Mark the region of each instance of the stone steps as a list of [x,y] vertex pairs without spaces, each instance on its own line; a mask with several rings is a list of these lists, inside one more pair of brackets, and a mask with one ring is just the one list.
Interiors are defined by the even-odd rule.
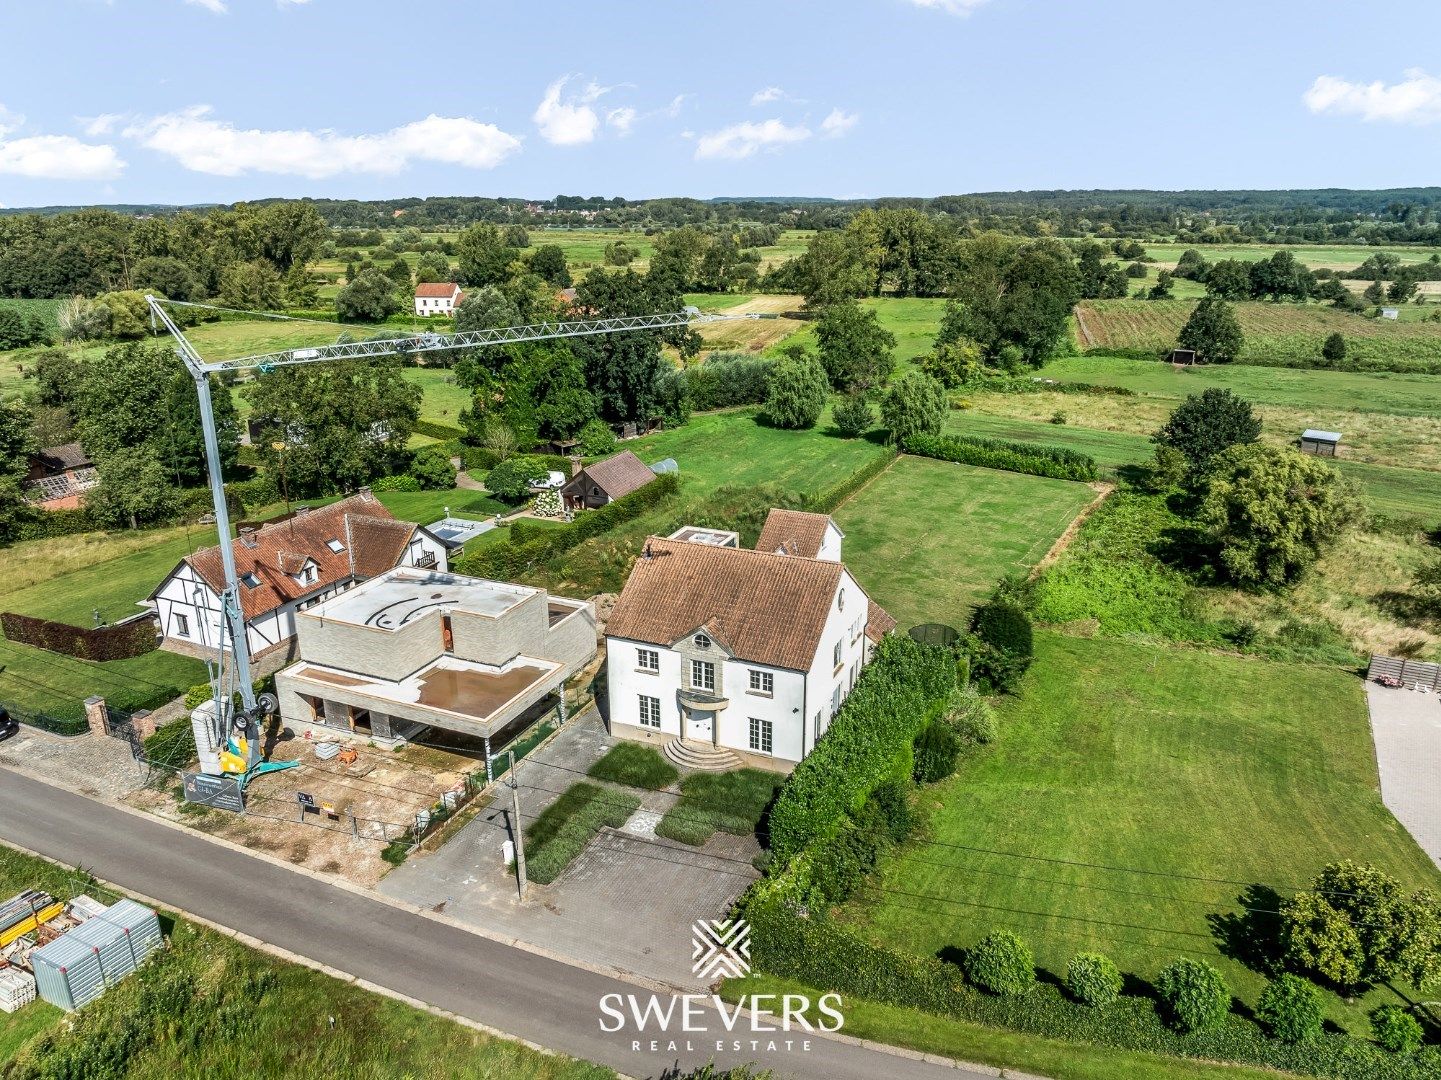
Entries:
[[710,744],[687,741],[678,737],[670,740],[663,746],[662,752],[672,763],[692,770],[710,772],[723,772],[740,767],[742,763],[740,759],[730,751]]

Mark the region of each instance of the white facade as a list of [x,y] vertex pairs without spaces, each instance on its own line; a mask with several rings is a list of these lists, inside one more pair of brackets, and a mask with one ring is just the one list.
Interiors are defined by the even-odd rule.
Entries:
[[450,290],[449,294],[438,296],[421,296],[418,291],[414,298],[414,311],[417,316],[427,317],[433,315],[452,315],[461,295],[462,291],[459,285],[447,285]]
[[[870,656],[866,630],[870,600],[847,571],[843,571],[827,613],[816,654],[805,672],[737,659],[699,628],[667,646],[607,636],[607,676],[611,731],[623,737],[664,741],[678,736],[695,743],[714,745],[753,759],[768,759],[775,767],[789,768],[802,759],[824,734]],[[695,662],[714,666],[696,669]]]
[[[175,642],[208,649],[219,647],[221,613],[219,596],[188,562],[182,561],[158,587],[152,598],[165,644]],[[247,621],[247,642],[252,655],[288,641],[296,635],[296,613],[350,589],[361,579],[348,577],[286,602],[274,609]],[[443,572],[447,569],[447,555],[444,543],[417,528],[398,565],[433,567]],[[314,563],[308,561],[296,578],[297,585],[304,583],[303,575],[313,570]]]

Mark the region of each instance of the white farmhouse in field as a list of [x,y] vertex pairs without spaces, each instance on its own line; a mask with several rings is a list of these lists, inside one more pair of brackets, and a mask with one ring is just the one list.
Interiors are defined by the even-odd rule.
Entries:
[[414,311],[417,316],[427,317],[434,315],[451,316],[464,295],[461,288],[457,283],[446,283],[422,283],[416,286],[414,294]]
[[[401,566],[446,571],[446,544],[417,524],[399,521],[365,488],[360,493],[321,508],[301,508],[291,517],[254,529],[242,528],[234,544],[241,607],[246,623],[249,648],[254,655],[287,643],[296,635],[295,615],[372,577]],[[200,656],[212,654],[220,642],[220,596],[225,582],[219,546],[189,554],[162,581],[148,599],[159,619],[164,647]]]
[[606,627],[609,722],[613,735],[658,743],[671,759],[696,768],[726,768],[743,762],[787,770],[807,755],[826,731],[871,656],[875,642],[895,627],[895,620],[870,598],[840,560],[842,534],[828,516],[772,509],[755,550],[738,548],[735,534],[687,527],[667,538],[651,538],[636,563]]

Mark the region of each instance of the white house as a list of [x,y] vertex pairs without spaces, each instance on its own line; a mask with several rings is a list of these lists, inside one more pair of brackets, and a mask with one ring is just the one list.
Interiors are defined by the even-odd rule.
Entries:
[[416,286],[414,294],[414,311],[417,316],[452,315],[463,297],[463,292],[457,283],[422,283]]
[[[242,528],[234,546],[242,612],[245,616],[249,648],[254,655],[288,642],[296,633],[295,614],[348,589],[359,582],[402,565],[447,570],[445,543],[415,523],[398,521],[367,489],[358,494],[322,508],[301,508],[291,517],[253,529]],[[159,619],[165,647],[193,654],[213,651],[220,642],[220,594],[224,587],[223,565],[218,545],[188,555],[162,581],[148,599]]]
[[872,654],[874,643],[896,626],[894,619],[871,600],[840,559],[840,532],[827,516],[772,510],[762,534],[769,549],[747,550],[729,544],[729,534],[685,528],[670,538],[651,538],[632,571],[606,627],[609,724],[614,735],[655,742],[674,760],[697,767],[723,768],[741,762],[788,770],[820,740]]

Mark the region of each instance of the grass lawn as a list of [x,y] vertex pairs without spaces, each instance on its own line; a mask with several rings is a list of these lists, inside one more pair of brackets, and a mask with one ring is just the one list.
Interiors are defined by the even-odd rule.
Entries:
[[439,367],[408,367],[403,370],[404,378],[421,387],[424,395],[420,405],[420,419],[454,428],[460,428],[459,413],[470,407],[472,403],[472,393],[456,383],[453,370]]
[[[488,1035],[306,968],[273,958],[216,933],[162,916],[171,944],[81,1012],[70,1017],[40,1001],[12,1015],[0,1014],[0,1060],[14,1076],[104,1075],[119,1080],[166,1080],[179,1076],[399,1077],[433,1075],[442,1061],[445,1075],[473,1080],[522,1076],[548,1080],[598,1080],[615,1075],[609,1070]],[[38,886],[69,898],[75,888],[63,872],[37,859],[0,848],[0,895]]]
[[590,777],[614,783],[658,791],[675,782],[679,776],[678,770],[659,753],[650,747],[638,743],[622,742],[614,746],[587,771]]
[[1018,419],[987,414],[976,409],[952,410],[944,424],[944,433],[1065,447],[1087,454],[1095,460],[1101,473],[1113,475],[1121,466],[1144,463],[1150,460],[1154,448],[1147,436],[1092,429],[1071,424],[1057,425],[1041,420]]
[[670,457],[678,462],[687,495],[710,492],[724,485],[751,486],[769,484],[797,492],[817,493],[845,478],[870,461],[889,452],[883,445],[864,439],[847,439],[831,434],[828,410],[815,429],[806,431],[783,430],[767,426],[758,419],[758,409],[743,409],[696,415],[685,426],[624,443],[624,448],[633,451],[648,464]]
[[[1178,956],[1199,956],[1217,965],[1241,1000],[1253,1005],[1264,979],[1229,956],[1212,928],[1211,917],[1239,911],[1239,897],[1252,883],[1288,895],[1330,861],[1351,858],[1372,862],[1412,887],[1441,885],[1441,875],[1381,803],[1362,687],[1353,675],[1323,668],[1252,661],[1202,652],[1040,632],[1035,661],[1017,696],[1002,703],[999,742],[920,798],[926,837],[882,865],[882,887],[849,906],[846,916],[889,944],[927,954],[969,944],[994,927],[1011,928],[1032,943],[1040,967],[1061,974],[1075,951],[1105,951],[1126,971],[1148,979]],[[1352,1006],[1328,995],[1329,1015],[1349,1029],[1364,1032],[1364,1012],[1382,997],[1376,991]],[[1256,906],[1273,907],[1276,898],[1262,893]]]
[[657,828],[657,835],[688,844],[703,845],[717,830],[740,836],[753,835],[785,777],[765,770],[744,768],[724,773],[691,773],[681,781],[682,800],[665,813]]
[[902,628],[933,621],[959,627],[968,621],[972,604],[983,598],[1001,575],[1036,565],[1081,509],[1096,496],[1087,485],[920,458],[904,457],[844,505],[834,516],[845,534],[846,564],[870,595],[898,619]]
[[[894,335],[897,343],[894,352],[897,376],[911,369],[916,357],[931,351],[941,323],[947,301],[943,298],[916,298],[880,297],[861,300],[862,305],[876,311],[879,324]],[[801,344],[815,349],[816,341],[813,323],[802,323],[793,333],[776,343],[777,347],[784,345]],[[799,307],[799,297],[795,306]]]

